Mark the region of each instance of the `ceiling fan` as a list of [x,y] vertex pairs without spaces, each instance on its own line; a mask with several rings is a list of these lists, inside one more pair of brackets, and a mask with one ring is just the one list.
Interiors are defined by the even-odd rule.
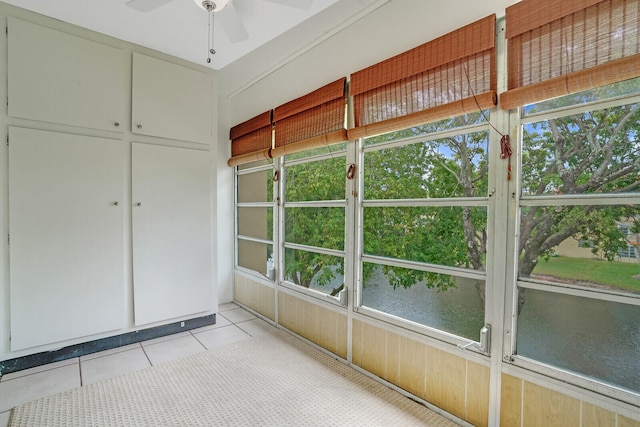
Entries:
[[[194,0],[197,6],[209,13],[209,44],[208,53],[215,54],[213,47],[213,14],[218,15],[222,22],[222,27],[224,32],[232,43],[237,43],[248,39],[248,33],[242,20],[231,0]],[[148,12],[175,0],[129,0],[126,4],[133,9],[143,12]],[[311,7],[313,0],[258,0],[261,1],[266,1],[305,10]],[[211,58],[209,54],[206,62],[211,62]]]

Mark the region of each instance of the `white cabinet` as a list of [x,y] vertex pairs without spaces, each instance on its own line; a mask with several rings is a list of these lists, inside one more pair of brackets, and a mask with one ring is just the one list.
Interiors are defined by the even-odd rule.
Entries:
[[126,326],[125,305],[124,219],[128,212],[124,201],[127,151],[121,141],[14,127],[10,127],[9,166],[10,296],[11,318],[11,350],[17,350],[118,329]]
[[13,17],[8,17],[8,115],[14,117],[104,130],[121,131],[128,97],[126,91],[128,74],[123,50],[27,22]]
[[[129,45],[100,36],[81,37],[8,16],[8,106],[5,119],[9,126],[8,196],[9,231],[8,290],[12,352],[70,341],[90,340],[124,330],[212,312],[216,307],[212,281],[211,234],[211,164],[209,148],[214,120],[213,74],[141,54]],[[160,146],[172,139],[196,149]],[[131,142],[132,135],[141,138],[149,144]],[[65,133],[53,131],[66,124]]]
[[212,75],[133,52],[132,108],[132,132],[139,134],[207,144],[211,142],[212,136],[213,112]]
[[132,203],[134,302],[135,325],[141,325],[207,311],[213,309],[210,225],[210,153],[206,151],[137,143],[132,144]]

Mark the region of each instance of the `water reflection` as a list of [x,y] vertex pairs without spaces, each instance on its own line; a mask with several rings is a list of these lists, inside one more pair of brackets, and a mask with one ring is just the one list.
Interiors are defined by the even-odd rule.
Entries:
[[415,284],[409,288],[400,288],[393,289],[380,267],[366,280],[363,292],[363,305],[374,309],[457,335],[477,341],[479,340],[479,332],[484,324],[484,306],[475,285],[475,280],[457,278],[456,287],[441,291],[427,287],[424,281]]
[[524,293],[524,305],[518,319],[517,354],[627,388],[640,393],[640,307],[631,305],[528,289]]

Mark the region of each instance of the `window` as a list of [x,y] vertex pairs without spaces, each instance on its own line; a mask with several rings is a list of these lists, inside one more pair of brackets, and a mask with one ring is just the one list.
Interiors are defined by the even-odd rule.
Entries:
[[523,111],[520,187],[519,218],[517,305],[517,334],[514,344],[517,363],[540,362],[593,379],[628,389],[636,393],[640,392],[640,359],[638,353],[640,338],[640,265],[635,262],[621,262],[619,254],[631,245],[628,230],[636,230],[640,221],[640,142],[637,137],[640,126],[640,105],[637,98],[619,99],[620,93],[639,92],[640,81],[634,80],[528,106]]
[[362,223],[361,306],[399,319],[477,341],[484,322],[485,263],[487,255],[488,185],[488,124],[480,112],[362,140]]
[[326,295],[336,296],[344,287],[345,231],[346,205],[346,158],[343,145],[299,153],[285,158],[283,165],[283,236],[284,258],[283,278],[286,284],[293,285],[299,290],[303,288]]
[[263,161],[246,164],[239,167],[236,173],[236,230],[237,236],[236,265],[244,269],[261,274],[271,280],[275,279],[274,228],[274,170],[271,162]]

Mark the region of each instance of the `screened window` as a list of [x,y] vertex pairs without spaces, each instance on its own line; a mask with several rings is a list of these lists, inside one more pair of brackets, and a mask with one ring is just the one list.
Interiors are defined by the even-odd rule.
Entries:
[[283,235],[284,259],[283,280],[288,284],[322,294],[335,296],[344,288],[345,232],[346,204],[346,160],[345,153],[339,145],[296,154],[285,158],[283,164],[284,175],[282,212],[283,218]]
[[236,232],[237,236],[236,259],[237,266],[250,271],[256,272],[274,281],[276,263],[274,251],[274,168],[270,162],[264,161],[241,165],[236,172],[237,189],[236,198]]
[[361,306],[366,309],[477,341],[484,322],[484,294],[486,285],[485,266],[487,254],[488,190],[488,144],[489,132],[484,113],[479,112],[366,139],[362,145],[363,169],[362,191],[363,195],[361,217],[362,223]]
[[522,158],[518,253],[517,332],[515,346],[518,356],[557,367],[634,391],[640,392],[640,286],[640,266],[635,260],[621,259],[621,255],[638,244],[636,237],[640,223],[640,143],[638,139],[640,124],[640,104],[632,99],[619,100],[620,93],[638,92],[640,85],[637,79],[526,107],[522,128]]

